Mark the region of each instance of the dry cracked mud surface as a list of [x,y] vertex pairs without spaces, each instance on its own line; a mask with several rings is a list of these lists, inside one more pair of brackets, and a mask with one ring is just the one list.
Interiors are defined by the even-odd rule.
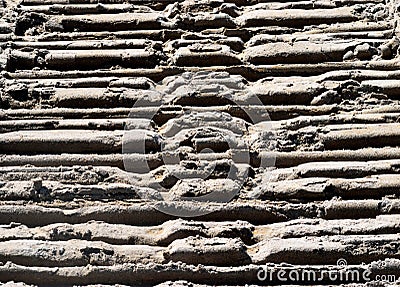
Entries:
[[400,7],[399,0],[227,0],[0,0],[0,286],[298,286],[390,287],[400,284]]

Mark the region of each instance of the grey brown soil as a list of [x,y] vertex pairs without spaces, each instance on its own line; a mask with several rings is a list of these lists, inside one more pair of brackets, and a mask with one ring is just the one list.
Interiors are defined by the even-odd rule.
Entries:
[[[399,0],[292,0],[279,1],[249,0],[1,0],[0,8],[0,286],[246,286],[395,286],[400,283],[400,38]],[[159,188],[175,200],[170,208],[203,211],[199,217],[181,218],[159,211]],[[237,194],[227,202],[183,202],[178,199],[213,194],[221,197],[238,187],[237,182],[227,177],[231,167],[234,177],[246,176]],[[143,131],[144,149],[121,153],[128,144],[138,147],[139,138],[125,139],[123,130],[127,127]],[[292,278],[284,282],[276,276],[283,273],[315,274],[321,280]],[[369,274],[368,278],[330,278],[329,273],[340,272]],[[250,149],[248,161],[232,162],[232,154],[239,154],[246,146]],[[201,87],[193,92],[185,90],[189,77],[196,77]],[[262,116],[267,120],[255,123],[241,107],[242,104],[254,115]],[[223,129],[233,141],[229,144],[217,134]],[[273,276],[260,280],[260,271],[273,270]],[[150,104],[144,107],[134,106],[145,98]],[[201,129],[204,122],[211,123],[213,129]],[[167,162],[168,157],[181,159],[178,163]],[[156,101],[167,103],[160,110]],[[212,149],[215,153],[203,153],[203,149]],[[125,159],[133,170],[127,170]],[[155,114],[150,120],[145,114]]]

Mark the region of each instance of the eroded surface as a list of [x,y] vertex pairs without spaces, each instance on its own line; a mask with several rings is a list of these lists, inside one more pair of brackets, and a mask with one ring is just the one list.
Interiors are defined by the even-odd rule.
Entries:
[[[240,286],[282,285],[303,286],[391,286],[396,283],[379,280],[377,275],[393,275],[390,280],[400,278],[400,198],[400,109],[398,1],[365,0],[269,2],[240,0],[180,1],[5,0],[0,2],[0,200],[0,282],[5,286],[117,286],[202,286],[217,285]],[[175,208],[200,209],[205,213],[198,217],[180,219],[159,211],[156,204],[142,194],[156,196],[160,189],[172,198],[195,197],[217,192],[224,194],[236,188],[237,181],[227,177],[233,165],[234,179],[246,175],[236,196],[228,202],[174,202]],[[145,133],[144,153],[122,154],[126,124]],[[284,283],[276,277],[278,271],[314,272],[322,280],[294,280]],[[338,270],[362,273],[369,269],[370,277],[358,280],[332,280],[327,274]],[[231,156],[246,146],[250,149],[248,161],[232,163]],[[198,90],[185,91],[188,75],[197,75],[201,84]],[[254,123],[238,105],[247,105],[250,113],[265,116],[266,122]],[[167,102],[166,106],[133,107],[142,99]],[[261,267],[275,270],[274,276],[263,281],[257,277]],[[123,162],[128,155],[133,172],[127,172]],[[219,136],[220,129],[226,131],[232,145]],[[345,259],[350,266],[337,266],[338,259]],[[167,157],[180,158],[180,163],[168,162]],[[272,158],[274,163],[266,168],[262,164]],[[145,117],[145,113],[155,113],[151,120]],[[145,161],[149,170],[139,170]],[[213,128],[201,129],[205,122]],[[209,147],[214,153],[201,153]],[[253,95],[260,100],[252,103]]]

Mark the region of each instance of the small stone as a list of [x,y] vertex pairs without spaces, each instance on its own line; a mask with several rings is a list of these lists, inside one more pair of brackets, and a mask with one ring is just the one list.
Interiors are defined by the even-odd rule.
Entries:
[[343,57],[343,59],[344,61],[351,60],[355,58],[354,53],[352,51],[348,51]]
[[358,59],[362,60],[366,60],[371,59],[371,58],[375,53],[376,55],[376,50],[375,48],[370,46],[369,44],[365,43],[366,44],[358,45],[354,50],[354,54]]
[[390,59],[392,55],[392,52],[389,46],[385,44],[386,45],[381,45],[378,49],[378,53],[381,58],[384,59]]
[[33,189],[36,191],[40,191],[40,190],[42,187],[42,179],[38,178],[40,179],[35,179],[31,182],[33,182]]

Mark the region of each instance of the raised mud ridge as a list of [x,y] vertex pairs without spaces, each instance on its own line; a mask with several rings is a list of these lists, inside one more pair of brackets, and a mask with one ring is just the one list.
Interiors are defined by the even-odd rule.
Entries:
[[[349,287],[396,286],[400,281],[400,42],[399,18],[400,4],[399,0],[310,0],[300,1],[228,0],[1,0],[0,8],[0,286],[246,286],[345,286]],[[161,212],[156,194],[160,190],[177,200],[171,205],[188,210],[202,209],[203,214],[193,218],[180,218]],[[232,172],[234,177],[247,175],[238,192],[229,202],[182,202],[177,199],[215,193],[229,193],[238,183],[227,176]],[[144,133],[143,153],[134,150],[124,154],[126,126]],[[249,149],[248,161],[232,162],[232,155],[240,154],[245,146]],[[281,279],[276,275],[290,272],[315,277]],[[190,76],[200,83],[198,90],[185,90]],[[251,114],[263,117],[264,121],[254,122],[240,106],[245,106]],[[218,135],[217,130],[225,130],[233,146]],[[336,272],[351,274],[345,278],[328,276]],[[211,123],[213,129],[198,129],[203,122]],[[274,271],[262,280],[258,276],[268,271]],[[149,106],[136,106],[146,98]],[[179,163],[168,161],[170,157],[180,159]],[[212,149],[214,153],[203,153],[203,149]],[[134,137],[128,143],[138,143]]]

